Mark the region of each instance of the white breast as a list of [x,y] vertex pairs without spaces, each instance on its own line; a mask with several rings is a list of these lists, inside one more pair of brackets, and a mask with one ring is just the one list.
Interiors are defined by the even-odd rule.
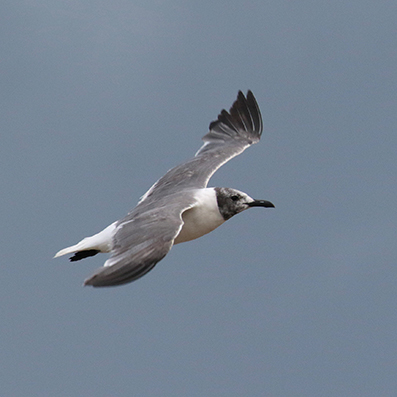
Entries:
[[225,221],[219,211],[215,192],[214,188],[207,188],[198,191],[197,200],[197,204],[192,208],[184,212],[182,216],[184,223],[179,235],[175,239],[174,244],[176,244],[192,240],[200,237],[210,232],[225,222]]

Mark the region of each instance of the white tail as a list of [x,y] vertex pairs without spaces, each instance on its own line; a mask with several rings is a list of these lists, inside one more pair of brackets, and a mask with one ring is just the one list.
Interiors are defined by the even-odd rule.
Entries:
[[112,240],[114,233],[116,229],[116,221],[100,232],[92,236],[85,238],[75,245],[68,247],[57,252],[54,258],[62,256],[68,254],[80,251],[91,250],[97,250],[101,252],[110,252],[112,248]]

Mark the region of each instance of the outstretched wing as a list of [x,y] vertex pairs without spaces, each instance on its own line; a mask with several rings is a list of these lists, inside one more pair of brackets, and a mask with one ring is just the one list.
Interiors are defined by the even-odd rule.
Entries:
[[262,133],[263,127],[260,109],[252,92],[248,91],[246,98],[240,90],[236,99],[228,113],[226,110],[222,110],[217,119],[210,124],[209,131],[203,138],[204,144],[197,153],[195,157],[180,165],[170,170],[150,188],[148,192],[142,197],[141,202],[152,196],[159,196],[172,193],[181,189],[192,188],[205,188],[209,180],[216,170],[228,161],[241,153],[251,145],[259,142]]
[[215,171],[225,163],[242,152],[251,145],[259,141],[262,131],[262,121],[260,111],[252,92],[248,91],[246,98],[240,90],[237,99],[232,106],[229,112],[222,110],[217,120],[210,124],[210,130],[203,138],[204,144],[192,159],[170,170],[157,182],[151,187],[138,204],[125,218],[118,222],[116,232],[113,238],[113,245],[112,254],[108,261],[95,274],[85,281],[85,285],[99,286],[115,286],[133,281],[141,277],[153,268],[170,250],[183,225],[182,213],[195,205],[194,190],[206,187],[209,180]]
[[182,215],[184,211],[194,206],[195,202],[192,192],[185,192],[182,197],[168,197],[164,199],[145,203],[137,207],[123,219],[118,222],[117,230],[113,239],[114,245],[111,256],[100,269],[84,282],[84,285],[90,285],[96,287],[115,286],[131,282],[141,277],[151,270],[170,250],[176,237],[181,229],[183,224]]

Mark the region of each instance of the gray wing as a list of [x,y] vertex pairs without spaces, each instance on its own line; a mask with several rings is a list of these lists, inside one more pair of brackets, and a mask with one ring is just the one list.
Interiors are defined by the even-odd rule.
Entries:
[[85,285],[91,285],[96,287],[121,285],[135,280],[141,277],[151,270],[169,251],[183,224],[182,213],[195,205],[194,189],[206,187],[210,178],[216,170],[229,160],[242,152],[251,145],[259,141],[262,131],[262,121],[260,111],[252,92],[248,91],[246,98],[240,90],[237,99],[232,106],[229,112],[222,110],[217,120],[210,124],[210,130],[203,138],[204,144],[192,159],[168,171],[142,198],[136,207],[123,219],[118,222],[116,234],[113,239],[114,245],[110,259],[95,274],[85,281]]
[[115,286],[131,282],[141,277],[151,270],[169,251],[183,224],[182,213],[193,206],[195,202],[192,192],[185,192],[182,197],[171,196],[155,201],[150,200],[137,206],[134,210],[123,219],[118,222],[117,231],[113,240],[114,246],[110,259],[96,273],[84,282],[84,285],[91,285],[95,287]]
[[195,157],[180,165],[170,170],[150,188],[148,192],[142,197],[141,202],[151,196],[158,196],[171,193],[184,188],[205,188],[209,180],[216,170],[228,161],[243,152],[246,148],[255,143],[259,142],[263,128],[262,119],[259,107],[252,92],[248,90],[246,98],[240,90],[236,99],[228,113],[226,110],[222,110],[217,120],[212,122],[209,127],[209,132],[202,138],[205,143],[196,154]]

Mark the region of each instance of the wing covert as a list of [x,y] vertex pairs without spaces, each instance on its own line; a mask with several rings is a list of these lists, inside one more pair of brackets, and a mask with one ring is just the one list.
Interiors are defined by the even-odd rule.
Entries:
[[176,192],[182,188],[205,188],[209,180],[216,170],[228,161],[241,153],[252,144],[259,142],[263,130],[262,119],[259,107],[254,96],[249,90],[246,98],[240,90],[236,99],[228,113],[226,110],[222,110],[217,119],[211,123],[209,132],[202,138],[205,142],[193,158],[171,169],[151,187],[147,193],[142,197],[141,202],[153,195],[162,195]]
[[141,277],[151,270],[169,251],[172,247],[174,240],[183,226],[182,213],[194,205],[193,195],[185,194],[184,200],[176,200],[172,197],[167,197],[167,200],[150,200],[137,206],[134,210],[118,223],[118,229],[113,239],[114,245],[111,256],[105,265],[84,282],[84,285],[91,285],[95,287],[114,286],[131,282]]

